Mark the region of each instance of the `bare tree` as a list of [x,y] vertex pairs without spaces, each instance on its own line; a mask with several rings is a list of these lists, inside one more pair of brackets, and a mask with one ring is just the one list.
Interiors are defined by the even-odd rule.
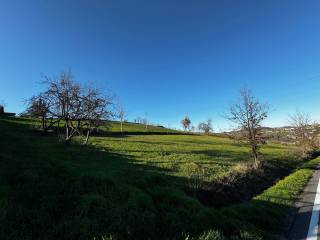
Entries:
[[259,159],[260,151],[259,152],[260,147],[264,142],[262,138],[262,129],[261,125],[264,120],[268,117],[269,111],[269,107],[267,104],[263,104],[257,99],[253,95],[251,91],[246,88],[240,91],[240,98],[238,102],[232,105],[229,110],[229,114],[226,118],[236,124],[236,131],[241,131],[245,140],[250,145],[255,164],[257,167]]
[[112,96],[107,96],[103,95],[99,89],[90,87],[86,87],[82,92],[81,96],[81,111],[78,116],[78,119],[81,119],[82,123],[80,123],[81,128],[86,130],[85,139],[85,144],[88,144],[89,137],[92,131],[96,130],[98,126],[102,125],[104,120],[109,119],[114,117],[114,113],[111,109],[113,98]]
[[213,130],[212,124],[212,120],[210,119],[209,119],[205,122],[200,122],[198,126],[198,130],[201,132],[205,132],[204,133],[209,135]]
[[149,114],[145,113],[145,118],[143,120],[144,125],[145,123],[145,127],[147,130],[148,126],[148,115]]
[[37,95],[32,97],[26,101],[27,107],[26,111],[21,115],[34,118],[40,118],[41,124],[40,129],[44,131],[46,131],[54,125],[58,120],[53,118],[49,111],[50,107],[50,103],[44,94],[39,94]]
[[74,81],[70,72],[62,72],[58,79],[53,79],[46,77],[43,83],[47,85],[47,90],[35,97],[30,99],[28,110],[33,113],[42,117],[43,121],[49,118],[54,119],[58,122],[58,130],[60,126],[60,121],[64,126],[64,140],[67,145],[75,135],[82,135],[83,131],[85,131],[85,144],[87,144],[90,133],[101,124],[103,124],[103,120],[110,118],[113,114],[111,110],[112,101],[112,97],[106,96],[98,89],[90,87],[83,87]]
[[290,117],[289,121],[293,128],[294,134],[297,144],[299,144],[302,148],[303,155],[313,150],[317,147],[317,136],[315,133],[315,127],[314,127],[316,124],[312,122],[310,115],[307,113],[301,112],[297,110],[294,114],[288,116]]
[[82,109],[81,108],[81,89],[80,85],[74,82],[72,77],[71,72],[62,72],[58,79],[52,79],[45,77],[45,82],[43,83],[47,85],[47,89],[44,94],[47,96],[48,101],[52,102],[52,105],[50,109],[50,114],[59,119],[64,123],[65,131],[65,142],[69,143],[72,138],[76,133],[80,133],[79,130],[81,126],[81,121],[80,117]]
[[125,119],[126,115],[126,112],[123,106],[121,105],[119,105],[118,108],[118,115],[120,122],[120,127],[122,133],[123,131],[123,123]]
[[184,129],[184,131],[187,131],[190,127],[191,121],[189,117],[187,116],[185,117],[181,120],[181,123]]

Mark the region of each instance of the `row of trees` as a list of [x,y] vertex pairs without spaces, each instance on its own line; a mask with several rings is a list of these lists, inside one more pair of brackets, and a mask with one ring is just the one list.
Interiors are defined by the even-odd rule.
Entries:
[[[74,81],[73,77],[70,72],[62,72],[58,78],[53,79],[45,76],[42,83],[45,85],[45,90],[27,100],[27,109],[24,113],[25,116],[35,117],[40,119],[41,124],[40,128],[43,132],[54,128],[59,130],[63,129],[64,142],[68,144],[74,136],[83,136],[85,145],[87,144],[91,133],[96,130],[100,125],[105,124],[105,120],[109,120],[115,116],[119,116],[122,132],[126,114],[124,108],[119,105],[115,108],[114,97],[110,94],[103,93],[100,89],[89,86],[84,86]],[[258,164],[259,160],[261,145],[265,143],[263,133],[262,122],[269,116],[269,108],[268,104],[262,103],[247,89],[240,90],[240,98],[235,104],[231,105],[226,118],[235,124],[234,131],[240,133],[241,139],[245,141],[250,145],[255,164]],[[309,130],[312,123],[309,115],[298,112],[290,116],[291,124],[294,128],[294,133],[297,143],[301,145],[304,153],[318,147],[317,136],[314,132]],[[198,124],[197,129],[201,132],[208,134],[213,133],[212,121],[209,119]],[[195,131],[195,127],[191,125],[191,119],[187,115],[181,122],[185,131]],[[148,124],[147,117],[143,118],[138,118],[134,121],[145,125],[147,129]]]
[[[198,131],[201,132],[206,133],[204,134],[209,134],[213,132],[212,120],[210,119],[207,120],[203,122],[200,122],[197,127]],[[189,131],[193,132],[197,129],[195,127],[191,125],[191,121],[189,117],[187,116],[181,120],[181,123],[183,127],[184,131]]]
[[89,86],[83,86],[73,80],[71,72],[63,72],[58,78],[52,79],[48,77],[44,77],[44,81],[42,82],[45,86],[45,90],[27,100],[27,109],[24,114],[27,116],[36,117],[41,119],[41,131],[47,131],[53,128],[64,129],[64,140],[67,145],[75,135],[84,136],[84,143],[87,144],[91,133],[106,120],[114,116],[115,112],[113,109],[114,107],[113,97],[110,95],[104,94],[100,89]]

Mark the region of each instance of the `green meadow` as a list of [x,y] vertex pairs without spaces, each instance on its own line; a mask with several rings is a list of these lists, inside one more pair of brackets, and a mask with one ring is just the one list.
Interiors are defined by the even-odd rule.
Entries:
[[[248,146],[232,140],[217,136],[185,135],[181,132],[170,132],[176,134],[168,134],[171,130],[159,127],[154,127],[125,123],[123,134],[119,133],[119,123],[113,122],[111,130],[114,134],[99,135],[91,137],[89,146],[81,146],[77,140],[67,147],[54,133],[45,135],[33,130],[33,121],[19,118],[0,119],[1,146],[0,157],[0,239],[195,239],[206,232],[222,238],[222,232],[227,236],[237,236],[241,239],[257,239],[255,234],[265,235],[268,230],[265,226],[258,226],[243,217],[243,208],[248,212],[248,204],[243,207],[227,207],[219,209],[203,205],[195,196],[186,191],[194,176],[194,169],[202,168],[201,182],[213,182],[217,179],[227,176],[240,169],[245,164],[252,160]],[[292,170],[299,165],[300,161],[292,156],[295,147],[269,143],[262,148],[263,158],[275,168],[286,168]],[[310,175],[306,174],[296,186],[293,198],[297,195]],[[129,134],[142,130],[145,134]],[[212,229],[220,231],[213,234]],[[202,238],[206,239],[221,239],[219,238]]]

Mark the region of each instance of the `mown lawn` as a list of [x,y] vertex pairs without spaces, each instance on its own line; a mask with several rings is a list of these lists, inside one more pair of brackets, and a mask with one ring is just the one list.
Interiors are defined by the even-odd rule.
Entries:
[[[226,175],[239,165],[251,160],[248,148],[225,138],[206,136],[176,135],[128,135],[109,137],[92,137],[90,146],[81,146],[77,144],[66,146],[54,135],[42,135],[33,131],[26,119],[0,119],[0,234],[0,239],[100,239],[112,236],[116,239],[181,239],[188,234],[196,236],[210,229],[219,229],[228,234],[237,234],[238,220],[231,218],[221,210],[205,207],[195,198],[186,194],[180,186],[189,182],[189,167],[195,163],[202,165],[206,170],[206,180],[214,180],[217,176]],[[297,164],[289,155],[291,147],[270,144],[263,148],[264,157],[275,164],[291,166]]]

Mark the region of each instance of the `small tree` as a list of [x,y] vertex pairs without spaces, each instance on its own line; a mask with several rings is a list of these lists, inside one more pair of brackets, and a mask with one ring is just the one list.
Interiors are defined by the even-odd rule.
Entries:
[[315,125],[317,125],[312,122],[310,115],[307,113],[296,111],[293,115],[289,115],[290,120],[289,121],[292,126],[294,129],[294,134],[297,144],[301,146],[303,154],[307,154],[310,151],[314,150],[317,146],[317,136],[315,132]]
[[143,125],[144,123],[146,130],[148,127],[148,115],[149,114],[145,113],[145,118],[143,120]]
[[58,120],[59,119],[54,119],[52,115],[50,113],[50,102],[46,95],[44,94],[39,94],[37,95],[32,97],[26,101],[27,107],[26,111],[21,115],[34,118],[40,118],[41,123],[40,128],[41,130],[46,131],[52,127]]
[[85,136],[85,144],[87,144],[89,139],[90,134],[99,126],[103,124],[104,120],[114,117],[114,113],[110,110],[113,103],[112,102],[113,99],[112,96],[104,96],[99,89],[88,87],[82,91],[81,97],[82,103],[81,101],[82,108],[81,106],[81,111],[78,117],[80,119],[82,119],[82,124],[81,128],[85,128],[86,133]]
[[[75,135],[81,135],[85,130],[85,144],[87,144],[90,133],[100,125],[107,119],[113,116],[111,109],[112,101],[111,97],[103,95],[101,91],[98,89],[90,87],[83,87],[74,81],[70,72],[64,72],[56,79],[51,79],[45,76],[45,80],[43,83],[48,87],[45,91],[37,96],[32,98],[28,102],[29,104],[27,110],[32,116],[38,116],[42,118],[43,128],[49,128],[46,124],[47,119],[51,119],[58,123],[58,130],[60,123],[64,124],[64,140],[67,145]],[[53,125],[52,123],[49,127]]]
[[260,101],[254,97],[250,90],[244,89],[240,91],[240,97],[239,101],[231,106],[229,110],[229,115],[226,117],[236,125],[236,131],[240,131],[243,132],[243,136],[248,144],[250,145],[255,164],[257,166],[259,159],[260,152],[259,151],[260,147],[264,142],[262,138],[262,129],[261,125],[264,120],[268,117],[269,109],[268,105],[260,103]]
[[126,115],[126,112],[123,106],[121,104],[118,108],[118,114],[120,122],[120,127],[122,133],[123,131],[123,123],[125,119]]
[[181,120],[181,123],[184,129],[184,131],[188,130],[190,127],[191,121],[189,117],[187,115],[185,118]]
[[80,114],[81,116],[82,108],[81,89],[80,85],[74,82],[72,77],[71,72],[62,72],[58,79],[51,79],[47,77],[43,83],[47,85],[47,89],[44,94],[48,100],[53,103],[50,109],[50,114],[62,121],[64,123],[65,131],[65,143],[69,143],[75,134],[80,133],[81,121]]
[[209,119],[205,122],[203,122],[199,123],[198,128],[199,131],[204,133],[208,135],[213,131],[212,122],[212,121],[213,120]]

